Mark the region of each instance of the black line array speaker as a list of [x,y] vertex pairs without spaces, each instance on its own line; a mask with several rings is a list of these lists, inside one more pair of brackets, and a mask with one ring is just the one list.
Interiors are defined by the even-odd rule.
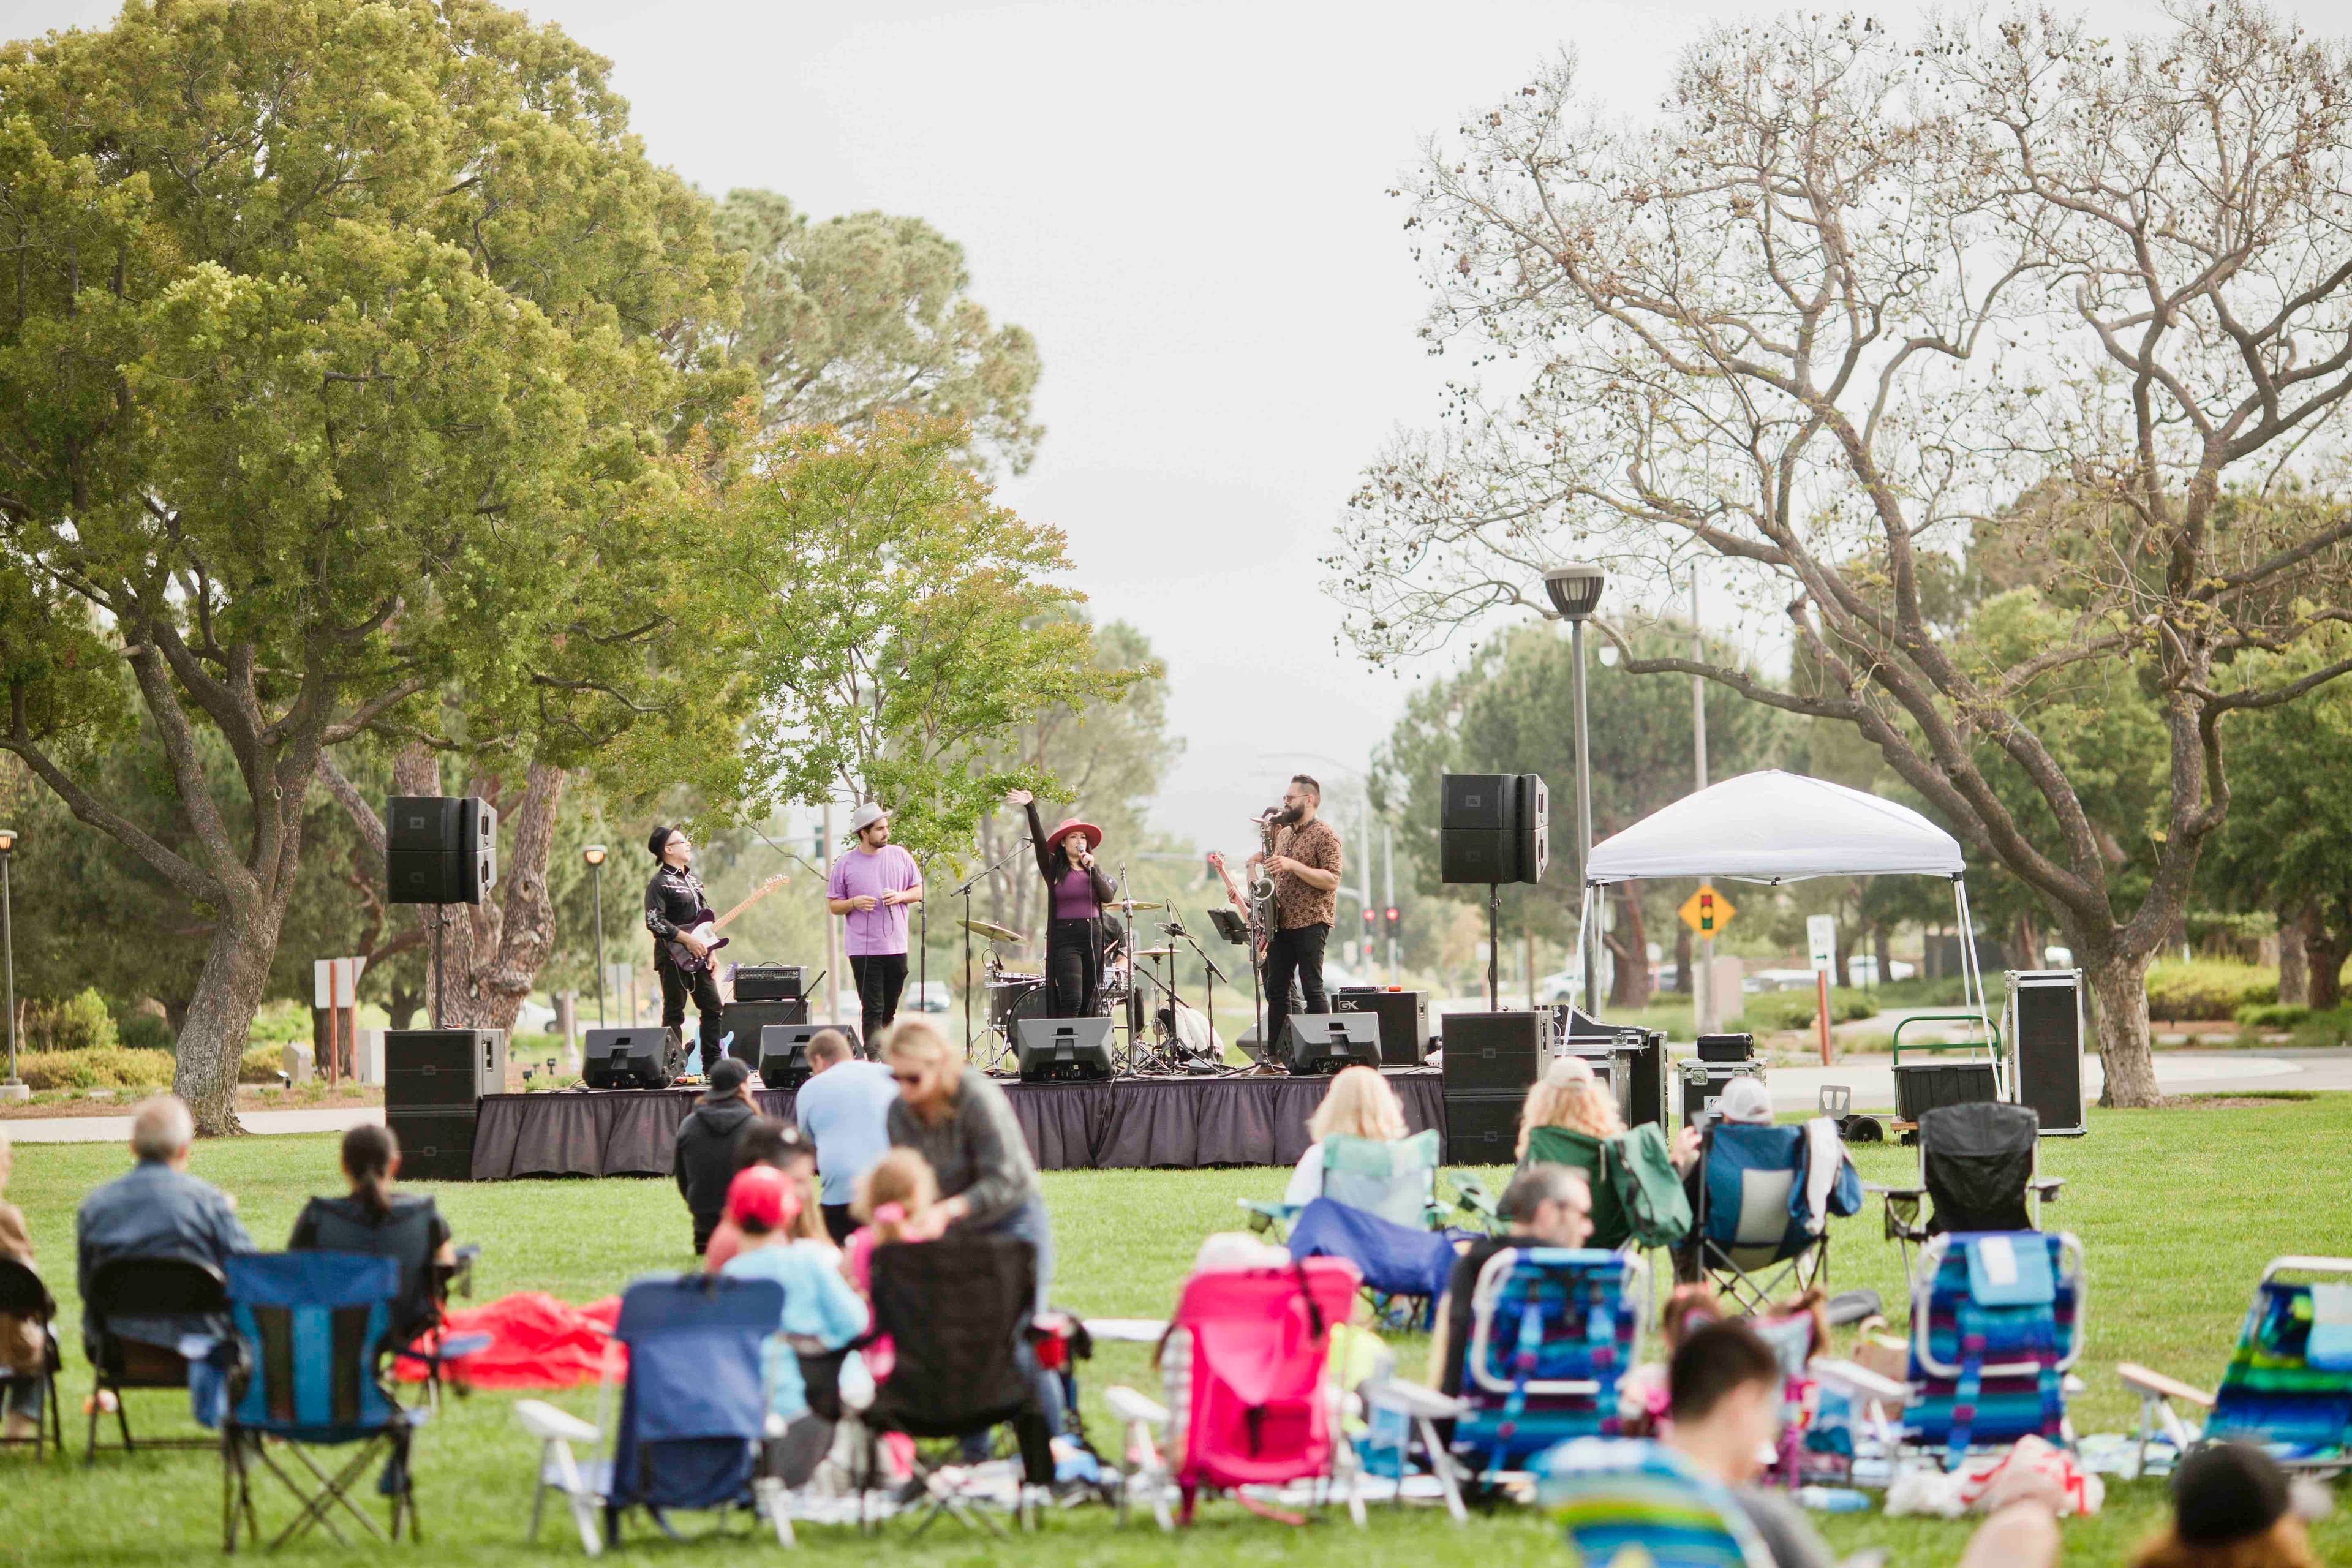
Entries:
[[1373,1012],[1328,1012],[1288,1015],[1278,1047],[1279,1061],[1295,1076],[1334,1074],[1350,1066],[1368,1066],[1377,1070],[1381,1064],[1381,1018]]
[[1376,987],[1349,987],[1334,990],[1328,998],[1334,1013],[1369,1013],[1379,1018],[1379,1049],[1383,1066],[1419,1066],[1426,1054],[1428,1036],[1427,993]]
[[679,1065],[671,1059],[668,1032],[660,1025],[589,1029],[584,1036],[583,1078],[590,1089],[642,1088],[667,1088]]
[[1450,884],[1495,884],[1540,881],[1549,861],[1548,791],[1539,774],[1447,774],[1443,776],[1440,830],[1441,881]]
[[[754,1068],[760,1065],[763,1033],[770,1026],[804,1025],[808,1018],[808,1005],[805,997],[774,1000],[745,1000],[739,990],[738,999],[725,1007],[720,1023],[720,1037],[730,1037],[727,1053]],[[855,1042],[856,1028],[845,1029]]]
[[1015,1024],[1015,1044],[1022,1081],[1061,1079],[1082,1080],[1108,1079],[1114,1076],[1109,1044],[1115,1019],[1093,1016],[1071,1018],[1019,1018]]
[[795,1089],[811,1076],[807,1057],[807,1045],[818,1035],[829,1030],[844,1036],[854,1058],[861,1055],[858,1028],[853,1025],[814,1025],[803,1020],[766,1025],[755,1036],[753,1062],[766,1088]]
[[1524,1097],[1524,1090],[1476,1090],[1444,1094],[1444,1163],[1448,1165],[1511,1165],[1517,1161],[1517,1137]]
[[485,1095],[505,1092],[507,1041],[503,1031],[459,1029],[387,1030],[384,1042],[385,1105],[388,1111],[462,1110],[471,1115],[476,1100]]
[[2042,1136],[2081,1136],[2087,1132],[2083,1068],[2084,1032],[2080,970],[2010,972],[2009,978],[2008,1073],[2012,1099],[2037,1110]]
[[1541,1069],[1549,1020],[1545,1013],[1538,1011],[1455,1012],[1445,1015],[1443,1035],[1444,1087],[1447,1096],[1468,1091],[1524,1091],[1535,1082]]
[[480,903],[496,879],[497,811],[479,797],[389,797],[385,813],[388,900],[394,903],[423,904]]
[[399,1176],[404,1181],[471,1181],[471,1151],[478,1124],[477,1111],[470,1106],[464,1110],[397,1110],[387,1107],[386,1124],[401,1149]]

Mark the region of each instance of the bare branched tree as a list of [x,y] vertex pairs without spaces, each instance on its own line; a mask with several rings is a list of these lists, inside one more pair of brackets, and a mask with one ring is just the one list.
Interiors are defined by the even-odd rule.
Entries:
[[[2292,680],[2252,682],[2231,671],[2242,650],[2284,648],[2350,613],[2345,582],[2352,510],[2333,484],[2352,368],[2352,63],[2250,4],[2179,8],[2167,36],[2117,46],[2069,21],[2030,14],[1935,26],[1907,44],[1866,20],[1806,18],[1718,34],[1691,50],[1652,124],[1614,128],[1580,106],[1565,60],[1431,153],[1411,193],[1437,299],[1427,331],[1505,369],[1458,384],[1442,432],[1400,439],[1369,474],[1329,561],[1360,649],[1377,661],[1414,654],[1498,608],[1538,603],[1541,569],[1582,553],[1668,573],[1696,557],[1725,561],[1788,624],[1797,675],[1784,685],[1688,658],[1630,659],[1636,671],[1696,673],[1777,709],[1853,724],[1958,831],[2044,899],[2092,979],[2111,1103],[2155,1104],[2143,981],[2151,955],[2179,917],[2201,849],[2229,810],[2225,717],[2291,700],[2352,667],[2329,661]],[[2092,818],[2063,759],[2034,728],[2036,699],[2054,682],[2111,689],[2159,710],[2169,750],[2160,807],[2143,824],[2151,874],[2119,883],[2116,830]],[[1993,656],[1952,585],[1984,551],[2032,563],[2038,646]]]

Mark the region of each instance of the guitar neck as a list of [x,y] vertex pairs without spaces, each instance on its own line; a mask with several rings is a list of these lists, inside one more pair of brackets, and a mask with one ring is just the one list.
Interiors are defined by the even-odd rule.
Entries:
[[777,889],[782,883],[779,880],[759,888],[725,913],[718,917],[713,923],[713,930],[722,929],[751,906]]

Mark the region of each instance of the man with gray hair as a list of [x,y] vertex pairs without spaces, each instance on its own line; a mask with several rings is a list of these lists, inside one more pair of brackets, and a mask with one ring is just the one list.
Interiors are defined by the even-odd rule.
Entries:
[[[1487,1261],[1505,1249],[1533,1247],[1581,1247],[1592,1231],[1591,1193],[1584,1174],[1568,1166],[1538,1163],[1521,1171],[1505,1189],[1497,1211],[1508,1228],[1505,1235],[1477,1237],[1456,1259],[1436,1314],[1438,1328],[1432,1343],[1429,1363],[1433,1384],[1448,1395],[1460,1395],[1467,1349],[1475,1324],[1474,1298],[1478,1279]],[[1451,1422],[1438,1423],[1441,1439],[1451,1442]]]
[[[227,1256],[255,1249],[226,1194],[186,1172],[194,1136],[193,1121],[185,1103],[168,1093],[144,1100],[134,1114],[130,1145],[139,1163],[130,1172],[86,1195],[77,1215],[79,1288],[87,1304],[95,1273],[102,1265],[119,1258],[180,1258],[218,1268]],[[181,1331],[215,1328],[197,1320],[116,1320],[115,1332],[168,1347],[176,1343]],[[93,1326],[86,1305],[84,1320],[86,1335]]]

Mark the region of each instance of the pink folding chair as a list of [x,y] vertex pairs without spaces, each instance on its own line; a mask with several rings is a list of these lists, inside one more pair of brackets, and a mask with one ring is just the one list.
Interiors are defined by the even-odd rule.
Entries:
[[[1127,1489],[1148,1492],[1163,1529],[1172,1527],[1165,1498],[1171,1485],[1181,1499],[1181,1521],[1189,1525],[1202,1490],[1223,1489],[1253,1511],[1290,1524],[1305,1521],[1243,1494],[1244,1487],[1276,1488],[1305,1479],[1341,1485],[1353,1522],[1364,1523],[1352,1448],[1341,1428],[1341,1393],[1327,1371],[1331,1331],[1348,1321],[1360,1280],[1355,1267],[1340,1258],[1317,1258],[1280,1268],[1202,1273],[1187,1281],[1161,1352],[1172,1408],[1163,1409],[1126,1389],[1111,1391],[1139,1470]],[[1158,1426],[1170,1434],[1166,1456],[1155,1453],[1149,1430]]]

